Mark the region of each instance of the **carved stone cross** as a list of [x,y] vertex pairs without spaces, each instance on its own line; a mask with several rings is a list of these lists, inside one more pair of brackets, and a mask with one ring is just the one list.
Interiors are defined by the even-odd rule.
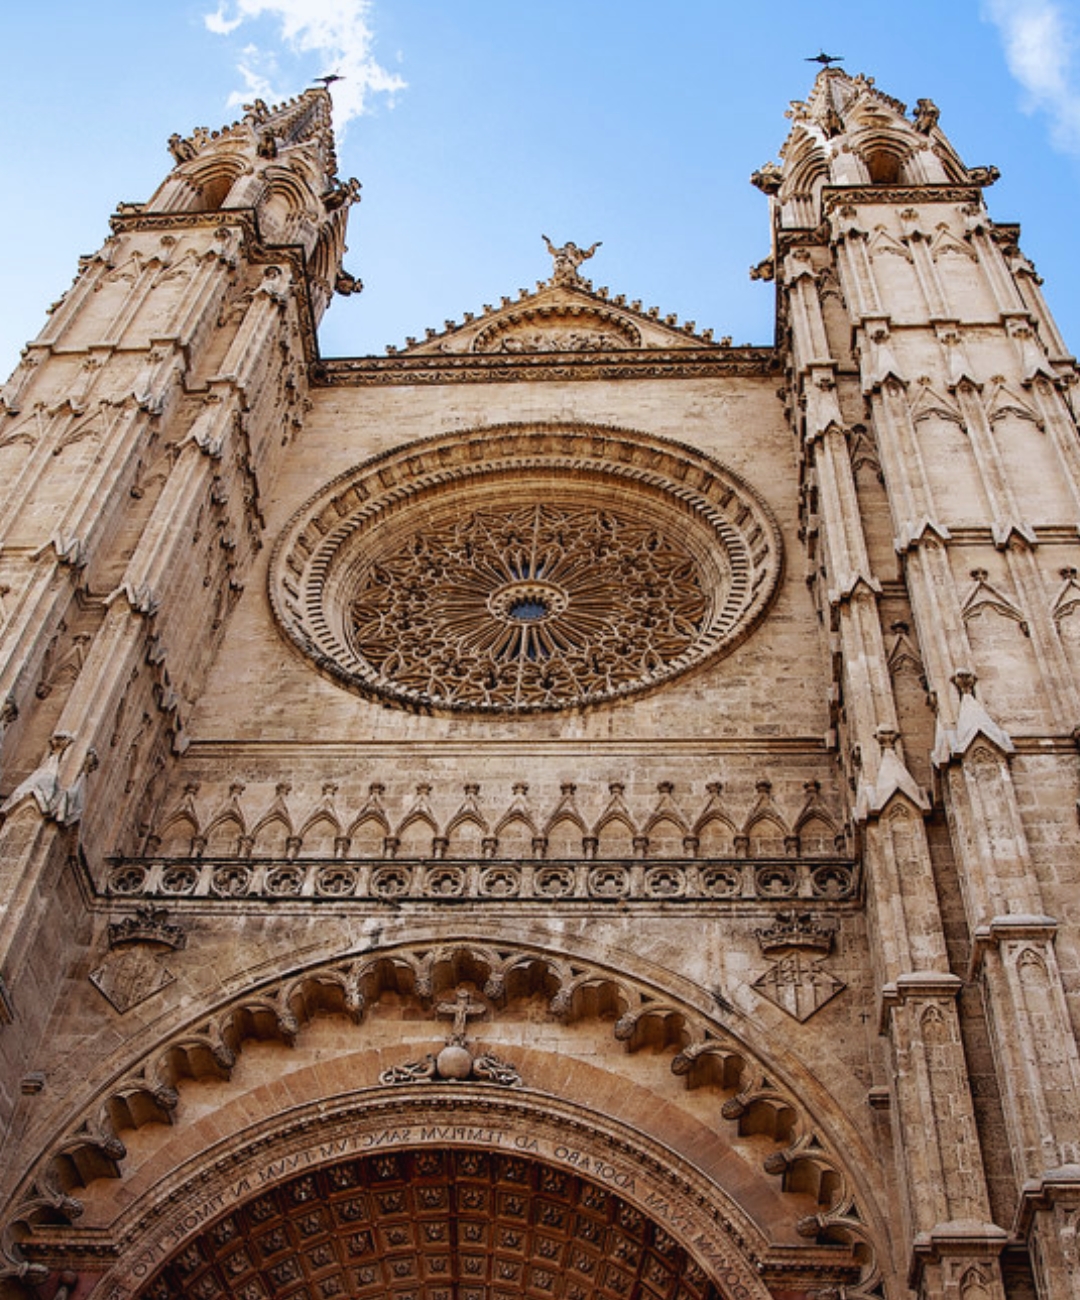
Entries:
[[437,1004],[437,1013],[441,1016],[453,1016],[453,1026],[447,1041],[449,1045],[465,1046],[468,1019],[484,1014],[486,1008],[484,1004],[472,1001],[469,991],[463,987],[459,987],[456,992],[455,1001]]

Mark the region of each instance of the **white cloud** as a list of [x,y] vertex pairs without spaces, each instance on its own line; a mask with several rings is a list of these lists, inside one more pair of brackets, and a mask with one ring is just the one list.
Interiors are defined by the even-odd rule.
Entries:
[[242,51],[236,67],[244,82],[244,90],[233,91],[227,102],[231,106],[240,105],[256,97],[270,101],[285,98],[274,91],[274,78],[279,72],[277,61],[271,52],[263,51],[257,46],[249,44]]
[[244,20],[240,17],[230,21],[225,18],[223,5],[215,13],[204,15],[204,21],[207,29],[216,34],[228,35]]
[[1009,70],[1026,92],[1026,112],[1044,112],[1050,120],[1053,142],[1062,151],[1080,155],[1080,70],[1077,66],[1078,43],[1076,34],[1064,15],[1061,5],[1053,0],[983,0],[983,15],[995,24],[1001,33]]
[[[371,96],[378,94],[392,95],[406,86],[403,80],[380,65],[373,56],[374,35],[368,21],[372,0],[222,0],[217,10],[204,16],[206,28],[217,35],[229,35],[242,25],[261,18],[277,26],[277,50],[250,43],[240,52],[237,67],[245,87],[229,96],[230,106],[257,96],[272,102],[287,99],[309,85],[315,76],[337,72],[343,79],[332,86],[337,129],[368,110]],[[285,52],[295,56],[295,66],[287,68],[280,66],[279,55]]]

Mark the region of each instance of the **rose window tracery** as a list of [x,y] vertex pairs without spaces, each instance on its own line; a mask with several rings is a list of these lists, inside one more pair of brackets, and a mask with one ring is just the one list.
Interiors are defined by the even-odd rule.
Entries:
[[502,511],[480,511],[440,529],[420,532],[394,554],[374,565],[357,593],[351,614],[354,649],[383,676],[400,687],[452,705],[463,702],[514,708],[601,696],[660,671],[687,652],[702,629],[710,598],[692,554],[650,524],[600,509],[564,509],[540,504]]
[[520,713],[601,703],[658,684],[740,643],[764,612],[778,581],[781,559],[780,534],[766,506],[742,480],[706,456],[674,443],[604,426],[516,425],[433,438],[368,462],[327,485],[295,515],[278,541],[271,563],[270,594],[276,616],[290,639],[323,670],[350,687],[394,703],[433,710]]

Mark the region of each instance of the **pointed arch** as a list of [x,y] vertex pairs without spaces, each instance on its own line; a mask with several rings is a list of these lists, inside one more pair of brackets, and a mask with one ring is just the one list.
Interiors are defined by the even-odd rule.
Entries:
[[191,856],[195,839],[200,836],[200,829],[197,821],[187,810],[175,814],[165,822],[157,833],[156,854],[163,857],[186,857]]
[[798,126],[793,131],[784,151],[784,194],[808,194],[828,179],[829,171],[828,159],[820,137],[811,134],[804,126]]
[[653,816],[645,826],[642,833],[648,840],[648,857],[653,858],[664,858],[681,857],[685,855],[685,842],[690,832],[685,822],[678,818],[671,812],[666,811]]
[[439,836],[439,828],[432,814],[425,810],[417,809],[407,814],[396,830],[395,835],[398,842],[397,855],[403,858],[428,858],[433,856],[435,851],[434,842]]
[[490,830],[486,821],[478,811],[458,812],[449,824],[446,831],[446,836],[448,843],[447,855],[456,858],[473,858],[481,856],[483,841],[490,837]]
[[908,125],[898,119],[887,128],[875,126],[856,131],[849,136],[849,147],[863,162],[870,183],[874,185],[896,185],[917,179],[910,174],[912,158],[924,142],[919,138],[912,139],[910,126],[902,135],[897,127]]
[[734,854],[736,837],[739,833],[733,821],[726,815],[718,811],[704,813],[694,827],[694,834],[698,841],[698,855],[704,858],[715,857],[729,857]]
[[535,823],[530,816],[518,809],[505,815],[495,827],[494,835],[498,843],[498,855],[503,858],[531,858],[534,854],[534,845],[539,836]]
[[232,153],[219,149],[178,168],[174,174],[187,181],[193,188],[195,193],[190,210],[204,212],[216,211],[224,207],[230,192],[238,179],[252,170],[251,163],[240,153]]
[[242,816],[237,812],[231,809],[220,814],[208,824],[204,836],[205,843],[204,852],[206,857],[227,856],[236,856],[240,850],[240,842],[245,832]]
[[637,834],[637,830],[628,813],[621,809],[614,809],[603,814],[593,830],[593,836],[597,842],[597,856],[601,858],[631,857],[634,852],[634,841]]
[[307,857],[329,857],[334,855],[336,841],[341,837],[342,831],[340,822],[327,809],[317,809],[299,831],[301,855]]
[[1037,951],[1030,947],[1026,947],[1017,954],[1015,961],[1016,967],[1021,983],[1033,988],[1045,989],[1049,987],[1050,980],[1045,960]]
[[951,1037],[949,1027],[941,1008],[932,1003],[924,1008],[919,1018],[919,1026],[924,1043],[928,1046],[943,1046],[949,1043]]
[[743,833],[748,842],[749,853],[751,857],[764,857],[783,856],[786,851],[786,844],[791,832],[777,812],[763,811],[749,820],[744,828]]
[[389,821],[381,810],[368,807],[363,809],[345,833],[350,845],[349,852],[351,856],[362,858],[376,858],[384,856],[386,840],[391,834]]
[[583,852],[583,842],[587,835],[586,827],[580,816],[572,811],[561,811],[545,827],[545,838],[547,842],[547,857],[554,859],[569,859],[580,858]]
[[261,858],[283,858],[289,855],[290,841],[294,839],[294,832],[291,820],[281,809],[271,809],[256,825],[252,831],[252,850],[254,855]]

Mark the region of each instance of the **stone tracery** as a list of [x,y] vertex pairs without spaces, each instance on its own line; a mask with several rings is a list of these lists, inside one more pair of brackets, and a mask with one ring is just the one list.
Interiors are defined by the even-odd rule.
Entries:
[[779,578],[781,537],[769,510],[747,484],[722,466],[688,447],[622,429],[585,425],[511,425],[417,442],[339,477],[298,511],[279,540],[271,566],[270,595],[278,618],[290,638],[325,671],[354,688],[415,708],[518,713],[598,703],[663,682],[709,657],[734,648],[763,616]]
[[698,564],[684,547],[649,524],[608,509],[567,509],[538,504],[510,510],[477,512],[435,531],[425,528],[369,572],[352,605],[352,642],[360,655],[400,690],[428,696],[445,704],[479,704],[505,707],[585,701],[650,677],[690,649],[703,626],[709,602]]

